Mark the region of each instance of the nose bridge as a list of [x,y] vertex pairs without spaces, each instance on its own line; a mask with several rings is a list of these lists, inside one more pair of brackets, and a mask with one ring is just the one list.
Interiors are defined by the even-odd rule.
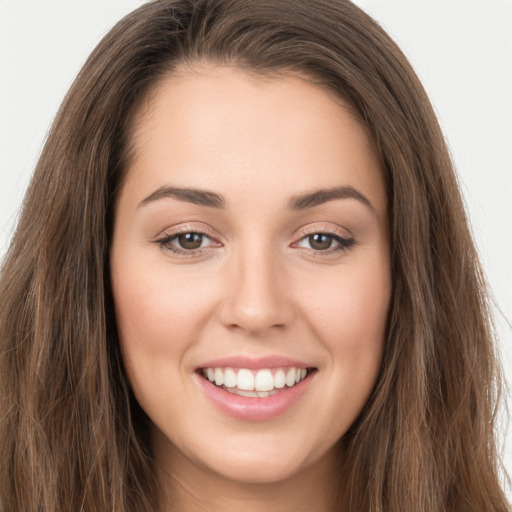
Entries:
[[222,322],[229,327],[238,327],[250,333],[258,333],[272,327],[282,327],[288,324],[291,319],[292,308],[285,287],[285,277],[282,271],[282,265],[276,250],[270,240],[253,240],[246,241],[235,248],[227,265],[227,270],[230,284],[227,288],[222,309]]

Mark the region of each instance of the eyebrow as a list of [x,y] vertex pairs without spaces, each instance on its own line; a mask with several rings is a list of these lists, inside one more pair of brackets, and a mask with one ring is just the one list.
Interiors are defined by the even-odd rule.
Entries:
[[173,198],[178,200],[209,207],[220,209],[224,209],[226,204],[225,199],[219,194],[203,190],[192,188],[184,188],[167,186],[163,186],[152,193],[140,202],[138,206],[139,207],[143,206],[155,201],[165,198]]
[[336,199],[354,199],[362,203],[374,213],[376,213],[374,208],[371,203],[363,194],[353,187],[346,185],[347,186],[342,186],[318,190],[298,196],[292,197],[288,204],[288,208],[292,210],[302,210],[317,206]]
[[[219,194],[205,190],[193,188],[185,188],[169,186],[162,186],[144,199],[139,203],[138,208],[161,199],[168,198],[173,198],[182,201],[213,208],[220,209],[225,209],[227,203],[224,197]],[[321,189],[300,195],[292,197],[288,203],[288,209],[293,210],[303,210],[317,206],[336,199],[355,199],[362,203],[374,213],[376,213],[374,208],[370,202],[363,194],[353,187],[347,185],[325,189]]]

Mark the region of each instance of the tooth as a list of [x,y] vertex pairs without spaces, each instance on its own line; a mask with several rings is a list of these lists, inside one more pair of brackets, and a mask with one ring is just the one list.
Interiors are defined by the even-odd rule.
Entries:
[[300,371],[300,377],[302,381],[306,376],[307,374],[307,370],[304,368],[303,367]]
[[214,373],[215,373],[213,368],[208,368],[207,371],[207,377],[209,381],[213,382],[215,379]]
[[270,393],[268,392],[270,391],[257,391],[256,393],[258,397],[268,397]]
[[235,393],[235,394],[246,397],[257,397],[257,393],[254,391],[249,391],[251,390],[246,391],[238,389]]
[[224,374],[224,385],[229,388],[231,388],[236,387],[237,383],[237,376],[235,372],[231,369],[226,369],[225,373]]
[[254,390],[254,377],[251,371],[245,369],[241,369],[238,371],[237,382],[237,387],[241,390],[245,390],[249,391]]
[[286,378],[285,374],[283,370],[279,369],[280,370],[277,370],[274,376],[274,387],[278,389],[282,388],[285,386],[286,382]]
[[292,368],[287,372],[285,380],[287,386],[291,387],[292,386],[295,384],[295,373],[296,373],[294,368]]
[[223,385],[224,381],[224,374],[221,368],[215,368],[214,372],[215,382],[216,385],[219,386]]
[[272,390],[274,387],[274,379],[270,370],[265,369],[257,372],[254,385],[254,390],[259,391],[266,392]]

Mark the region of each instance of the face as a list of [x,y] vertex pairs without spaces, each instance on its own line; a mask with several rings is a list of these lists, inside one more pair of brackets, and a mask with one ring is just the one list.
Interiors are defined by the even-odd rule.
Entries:
[[134,137],[135,157],[117,199],[111,258],[111,275],[123,361],[135,396],[151,420],[152,440],[156,458],[174,472],[178,463],[194,472],[242,482],[277,482],[333,462],[337,443],[362,410],[375,384],[382,355],[391,288],[385,190],[382,173],[366,133],[347,108],[334,94],[293,75],[256,81],[237,69],[206,66],[166,79],[140,112]]

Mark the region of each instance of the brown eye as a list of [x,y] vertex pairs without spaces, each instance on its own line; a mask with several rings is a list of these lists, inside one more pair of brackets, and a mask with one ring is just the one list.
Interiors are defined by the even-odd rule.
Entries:
[[201,255],[207,252],[211,249],[221,247],[222,245],[207,234],[199,231],[184,231],[165,236],[161,239],[155,240],[155,243],[162,249],[179,256],[188,257],[193,257]]
[[295,246],[300,248],[307,249],[314,254],[321,255],[319,254],[328,255],[346,251],[355,245],[356,241],[352,238],[346,238],[333,233],[324,232],[317,232],[306,236],[297,242]]
[[177,237],[177,241],[180,247],[187,250],[194,250],[200,248],[202,244],[203,240],[203,235],[199,233],[185,233]]
[[332,236],[320,233],[309,235],[308,240],[309,244],[312,249],[321,251],[331,248],[333,240]]

